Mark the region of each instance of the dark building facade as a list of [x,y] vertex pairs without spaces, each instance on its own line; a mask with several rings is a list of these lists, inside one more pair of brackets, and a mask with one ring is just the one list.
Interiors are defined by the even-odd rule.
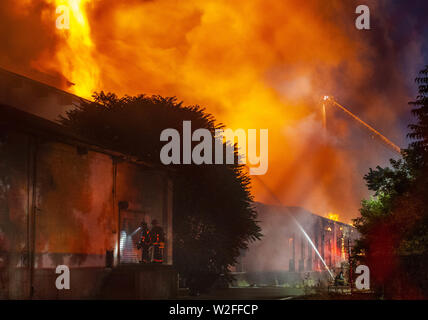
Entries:
[[235,270],[244,283],[263,285],[292,285],[301,284],[304,278],[310,277],[314,284],[319,281],[327,281],[332,278],[328,273],[326,266],[334,274],[345,267],[349,259],[349,252],[358,236],[357,231],[350,225],[329,219],[313,214],[308,211],[298,207],[284,207],[268,205],[258,203],[256,207],[263,235],[261,240],[250,245],[248,250],[243,253]]
[[[0,299],[72,299],[117,298],[145,299],[174,297],[177,289],[177,278],[172,259],[173,242],[172,237],[172,183],[166,170],[143,162],[129,156],[105,149],[66,130],[60,125],[27,112],[5,104],[0,104]],[[140,253],[136,246],[139,236],[139,226],[143,220],[149,225],[155,218],[165,233],[165,246],[163,250],[163,264],[140,264]],[[70,289],[58,290],[56,286],[56,268],[60,265],[66,265],[70,271]],[[61,100],[61,92],[40,84],[47,97],[53,91],[54,101]],[[20,85],[31,89],[31,80],[23,78]],[[2,74],[1,83],[16,83]],[[64,92],[63,97],[71,99],[76,98]],[[3,85],[2,90],[3,98],[7,89]],[[9,102],[14,100],[8,95]]]

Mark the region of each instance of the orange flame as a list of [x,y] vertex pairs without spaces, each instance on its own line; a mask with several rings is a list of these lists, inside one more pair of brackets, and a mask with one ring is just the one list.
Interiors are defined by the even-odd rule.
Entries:
[[331,212],[327,214],[327,218],[334,221],[339,221],[339,215]]
[[70,25],[69,29],[65,29],[57,30],[59,37],[63,40],[63,44],[59,46],[55,56],[59,62],[61,71],[73,84],[71,91],[77,95],[86,98],[90,98],[94,91],[99,90],[100,78],[100,73],[98,64],[94,57],[94,53],[95,47],[91,35],[90,24],[87,17],[86,8],[91,1],[89,0],[53,0],[56,7],[61,6],[65,6],[69,9]]
[[[52,30],[56,36],[54,48],[48,48],[32,60],[39,70],[48,73],[54,71],[64,76],[75,85],[65,89],[87,98],[95,91],[110,91],[120,95],[153,94],[176,96],[187,104],[198,104],[203,106],[221,122],[234,129],[269,128],[269,171],[263,178],[285,204],[303,206],[314,212],[325,212],[330,209],[357,215],[360,200],[364,195],[361,186],[361,175],[355,170],[354,157],[332,145],[325,144],[320,137],[322,122],[315,114],[319,109],[319,96],[358,86],[371,76],[371,67],[362,56],[370,47],[347,19],[345,24],[340,18],[344,12],[355,12],[354,4],[338,0],[332,0],[327,7],[324,1],[313,0],[305,1],[252,0],[244,1],[210,0],[198,1],[155,0],[149,1],[105,0],[101,1],[79,0],[37,0],[53,7],[52,14],[40,15],[47,30]],[[55,30],[55,6],[66,5],[70,10],[70,30]],[[258,201],[271,201],[263,187],[254,182],[253,191]],[[339,69],[348,82],[345,87],[333,76]],[[345,137],[348,132],[344,124],[338,131]],[[28,5],[36,0],[28,0],[20,6]]]

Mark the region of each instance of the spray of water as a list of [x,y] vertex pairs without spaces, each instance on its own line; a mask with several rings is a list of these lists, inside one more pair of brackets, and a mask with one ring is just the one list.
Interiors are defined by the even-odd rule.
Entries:
[[131,237],[137,233],[141,228],[142,227],[138,227],[137,229],[133,231],[130,235]]
[[[289,212],[287,212],[291,217],[305,237],[306,238],[313,249],[322,262],[325,268],[328,272],[330,276],[334,279],[334,277],[332,273],[328,267],[325,261],[317,249],[315,245],[308,235],[304,229],[293,215]],[[262,185],[268,192],[271,196],[279,205],[283,206],[282,202],[279,199],[275,194],[263,181],[259,176],[255,175],[252,177],[255,177]]]
[[293,219],[310,244],[316,253],[317,255],[323,263],[323,264],[330,275],[334,280],[334,277],[332,273],[328,267],[325,261],[317,249],[313,242],[309,236],[297,220]]
[[127,235],[125,231],[122,230],[121,232],[120,243],[120,247],[121,253],[124,250],[125,244],[128,239],[133,237],[141,228],[142,227],[138,227],[137,229],[133,231],[130,235]]

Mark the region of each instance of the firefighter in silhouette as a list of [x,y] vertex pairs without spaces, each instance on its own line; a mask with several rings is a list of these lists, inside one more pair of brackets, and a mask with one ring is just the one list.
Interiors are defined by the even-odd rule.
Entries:
[[335,281],[335,285],[338,286],[344,286],[345,284],[344,276],[343,271],[339,271],[341,272],[337,275],[336,274]]
[[150,259],[149,254],[149,249],[151,244],[150,231],[148,227],[146,222],[141,222],[140,229],[141,227],[141,235],[139,240],[137,244],[137,248],[142,250],[142,258],[140,262],[143,263],[148,263]]
[[158,222],[155,218],[152,222],[152,227],[150,233],[151,242],[153,247],[153,258],[152,262],[155,263],[163,263],[163,258],[164,244],[165,238],[163,228],[159,226]]

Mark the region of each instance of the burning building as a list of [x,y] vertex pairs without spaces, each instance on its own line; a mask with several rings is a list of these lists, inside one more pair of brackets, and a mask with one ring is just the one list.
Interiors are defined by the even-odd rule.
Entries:
[[302,208],[265,205],[258,202],[257,210],[263,235],[262,240],[251,244],[248,250],[242,254],[236,269],[237,278],[246,283],[258,285],[291,285],[301,284],[305,276],[310,276],[314,283],[328,281],[335,272],[347,267],[349,259],[349,252],[358,236],[357,231],[350,225],[316,215]]
[[[42,117],[54,118],[79,101],[78,97],[48,86],[2,70],[0,74],[1,90],[0,103],[0,298],[68,299],[83,298],[168,298],[174,296],[177,282],[172,259],[172,184],[167,171],[127,155],[106,149],[94,142],[89,141]],[[139,236],[139,225],[144,221],[149,224],[156,219],[165,233],[165,244],[162,264],[139,264],[140,254],[136,247]],[[70,289],[58,290],[56,286],[56,268],[60,265],[66,265],[70,271]],[[33,104],[40,104],[44,108],[39,108]]]

